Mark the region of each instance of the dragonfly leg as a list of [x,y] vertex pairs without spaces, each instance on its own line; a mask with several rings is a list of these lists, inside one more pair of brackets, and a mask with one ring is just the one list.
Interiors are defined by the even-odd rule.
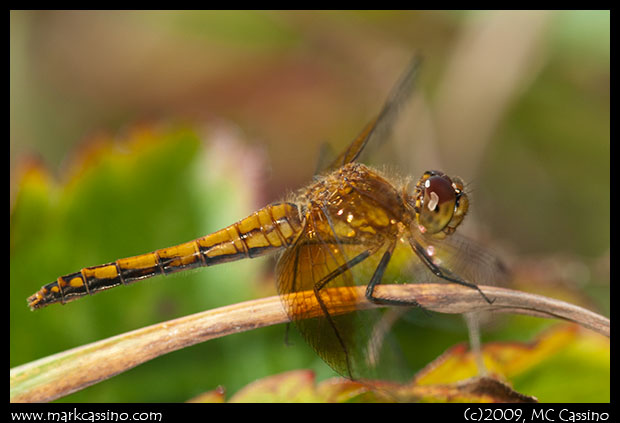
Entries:
[[441,268],[433,263],[430,257],[426,253],[423,248],[423,247],[414,242],[410,242],[413,249],[416,254],[422,261],[431,271],[436,276],[451,282],[455,283],[477,290],[489,305],[495,301],[488,298],[477,285],[465,281],[459,278],[452,275],[448,274]]
[[353,375],[351,369],[350,356],[345,343],[330,313],[319,292],[328,283],[348,270],[352,267],[358,264],[370,256],[372,251],[366,250],[340,266],[316,283],[313,288],[315,296],[322,310],[324,315],[332,328],[346,358],[347,366],[347,370],[349,378],[353,379]]
[[401,300],[382,298],[374,297],[374,290],[376,285],[380,284],[396,244],[392,243],[383,255],[367,287],[365,295],[368,300],[374,303],[379,304],[401,306],[408,306],[421,307],[417,301],[413,300]]

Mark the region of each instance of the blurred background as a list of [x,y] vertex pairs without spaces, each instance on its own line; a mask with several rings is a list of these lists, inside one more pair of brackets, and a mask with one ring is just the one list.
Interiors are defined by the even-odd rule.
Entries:
[[[404,112],[392,142],[378,153],[391,152],[379,162],[417,178],[423,170],[438,168],[467,180],[473,200],[469,231],[492,246],[514,268],[514,287],[574,302],[609,315],[610,139],[610,24],[608,11],[516,12],[484,11],[333,12],[223,11],[207,12],[11,11],[10,20],[11,367],[73,347],[161,321],[240,301],[275,294],[272,260],[258,259],[159,279],[31,313],[24,298],[64,273],[191,240],[234,222],[259,207],[283,197],[312,180],[322,145],[330,144],[337,153],[379,110],[388,92],[414,54],[424,57],[416,95]],[[158,358],[126,373],[68,397],[68,401],[181,401],[222,384],[230,393],[257,378],[290,369],[314,368],[320,379],[334,374],[297,338],[294,348],[284,346],[284,328],[279,326],[227,337]],[[491,339],[528,340],[549,322],[525,319]],[[430,334],[427,362],[464,336],[462,332],[443,337]]]

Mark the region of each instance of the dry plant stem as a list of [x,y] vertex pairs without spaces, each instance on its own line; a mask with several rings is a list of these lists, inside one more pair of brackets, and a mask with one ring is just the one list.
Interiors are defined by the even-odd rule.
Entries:
[[[289,321],[279,297],[271,297],[237,304],[203,312],[140,329],[53,355],[12,369],[10,379],[11,392],[10,397],[11,402],[42,402],[54,400],[116,375],[163,354],[215,338],[252,329]],[[493,304],[488,304],[476,290],[454,284],[379,285],[375,291],[376,297],[403,300],[416,300],[421,306],[430,310],[445,313],[461,313],[484,310],[516,313],[571,321],[609,337],[610,323],[605,317],[571,304],[540,296],[501,288],[485,286],[481,288],[488,297],[494,299]],[[364,300],[354,308],[351,304],[333,304],[337,314],[358,310],[377,306]],[[365,286],[359,286],[360,297],[364,298]],[[321,312],[317,304],[314,308],[317,315]]]

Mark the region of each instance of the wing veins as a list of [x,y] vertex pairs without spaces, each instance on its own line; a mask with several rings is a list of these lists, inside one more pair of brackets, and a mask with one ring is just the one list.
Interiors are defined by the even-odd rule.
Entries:
[[383,107],[377,117],[367,124],[362,131],[352,142],[324,171],[332,171],[356,160],[369,142],[376,139],[381,142],[388,136],[391,131],[394,122],[398,116],[403,104],[410,96],[415,86],[414,82],[417,76],[419,67],[421,62],[420,58],[416,56],[411,61],[405,71],[392,89]]

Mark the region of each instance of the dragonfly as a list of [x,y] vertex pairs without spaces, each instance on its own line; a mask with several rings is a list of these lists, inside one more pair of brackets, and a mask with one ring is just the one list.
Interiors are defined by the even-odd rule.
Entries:
[[[455,283],[477,290],[488,303],[493,302],[478,287],[479,281],[488,281],[503,271],[501,263],[479,245],[455,232],[468,212],[469,200],[463,181],[439,171],[427,171],[415,182],[406,178],[398,183],[381,172],[360,162],[359,157],[368,145],[381,145],[389,134],[405,102],[412,96],[421,61],[416,57],[410,63],[391,91],[381,111],[343,151],[317,175],[312,183],[298,191],[293,199],[270,204],[229,226],[210,234],[182,244],[96,266],[88,267],[59,277],[28,298],[28,306],[34,310],[56,303],[65,303],[105,290],[156,276],[277,253],[276,274],[277,287],[288,316],[308,343],[325,362],[341,375],[354,380],[386,375],[392,371],[394,354],[386,338],[376,336],[376,329],[383,318],[385,309],[357,309],[364,299],[383,306],[420,306],[415,300],[401,300],[376,297],[375,288],[381,284],[440,280],[447,283]],[[348,303],[355,312],[340,314],[334,307],[338,301]],[[313,302],[321,307],[319,316],[310,309]],[[365,293],[357,288],[366,285]]]

